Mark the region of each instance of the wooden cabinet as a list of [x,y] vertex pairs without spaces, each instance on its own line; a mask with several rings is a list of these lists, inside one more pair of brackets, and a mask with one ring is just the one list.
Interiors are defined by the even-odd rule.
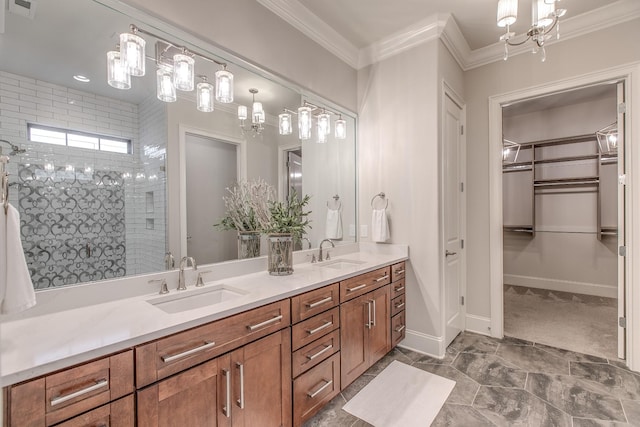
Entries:
[[8,426],[50,426],[72,418],[77,415],[109,403],[133,392],[133,352],[130,350],[109,356],[23,383],[11,386],[7,390],[8,407],[7,420]]
[[344,280],[340,282],[340,301],[341,303],[367,293],[375,289],[388,284],[391,282],[391,278],[390,267],[385,267]]
[[323,312],[330,308],[337,306],[339,300],[340,286],[339,282],[323,287],[291,298],[291,311],[292,323],[297,323]]
[[392,272],[391,295],[391,346],[394,347],[400,343],[405,338],[406,330],[406,304],[405,281],[405,262],[400,262],[402,263],[394,264],[391,268]]
[[341,328],[341,384],[342,390],[363,373],[374,363],[384,356],[391,348],[390,323],[390,286],[385,286],[342,304],[340,308]]
[[337,353],[308,371],[304,374],[295,379],[293,388],[294,410],[294,425],[299,426],[314,415],[327,403],[340,392],[340,354]]
[[77,416],[69,420],[56,425],[56,427],[135,427],[135,402],[133,394],[132,394],[118,400],[102,406],[83,414]]

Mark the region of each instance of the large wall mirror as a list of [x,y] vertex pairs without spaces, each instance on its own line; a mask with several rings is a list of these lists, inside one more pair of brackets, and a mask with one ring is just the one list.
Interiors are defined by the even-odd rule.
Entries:
[[[2,154],[9,156],[10,201],[20,212],[23,247],[36,290],[160,271],[170,268],[166,255],[169,251],[177,261],[181,256],[193,256],[200,265],[237,259],[237,233],[214,228],[224,214],[224,190],[239,181],[262,179],[273,186],[281,200],[294,188],[301,194],[310,194],[311,228],[302,247],[317,247],[322,239],[332,236],[337,244],[356,241],[356,116],[203,42],[150,17],[111,1],[61,0],[32,3],[11,1],[5,13],[4,33],[0,34],[0,134]],[[193,57],[197,84],[205,75],[211,83],[223,62],[234,76],[234,102],[225,104],[215,102],[212,113],[197,110],[195,91],[176,91],[176,102],[162,102],[157,95],[157,57],[175,47],[186,47]],[[131,78],[131,89],[123,90],[107,85],[107,52],[116,50],[120,33],[129,32],[132,24],[144,31],[137,33],[146,41],[146,75]],[[332,132],[320,142],[315,134],[308,140],[299,140],[296,114],[292,114],[293,134],[281,135],[277,116],[285,110],[296,111],[305,101],[330,112],[332,122],[341,116],[346,122],[346,138],[336,138]],[[263,103],[264,123],[251,127],[252,100]],[[326,228],[336,209],[340,209],[340,233]],[[237,106],[246,105],[250,116],[242,129]]]

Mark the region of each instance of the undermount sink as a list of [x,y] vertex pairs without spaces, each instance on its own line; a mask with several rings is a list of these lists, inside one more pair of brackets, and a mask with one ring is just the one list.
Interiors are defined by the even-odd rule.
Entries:
[[342,259],[337,259],[329,261],[318,264],[319,267],[337,269],[341,269],[346,268],[365,263],[365,261],[358,260]]
[[182,291],[176,294],[155,298],[146,301],[150,304],[168,313],[176,313],[212,305],[231,300],[249,293],[223,284],[192,291]]

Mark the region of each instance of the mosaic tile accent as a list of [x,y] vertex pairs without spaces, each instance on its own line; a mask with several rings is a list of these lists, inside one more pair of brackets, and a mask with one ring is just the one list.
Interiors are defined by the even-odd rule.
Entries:
[[18,171],[19,187],[19,211],[21,218],[21,231],[26,260],[35,288],[40,289],[97,280],[126,276],[125,219],[125,203],[122,173],[111,171],[93,171],[89,173],[67,170],[63,167],[51,168],[47,165],[21,164]]

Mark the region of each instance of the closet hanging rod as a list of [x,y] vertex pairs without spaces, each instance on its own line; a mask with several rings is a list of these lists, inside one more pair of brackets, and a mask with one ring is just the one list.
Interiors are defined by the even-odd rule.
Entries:
[[521,147],[520,149],[527,149],[533,146],[539,146],[560,145],[569,144],[592,141],[597,142],[597,139],[594,134],[585,134],[576,136],[543,140],[520,143]]

